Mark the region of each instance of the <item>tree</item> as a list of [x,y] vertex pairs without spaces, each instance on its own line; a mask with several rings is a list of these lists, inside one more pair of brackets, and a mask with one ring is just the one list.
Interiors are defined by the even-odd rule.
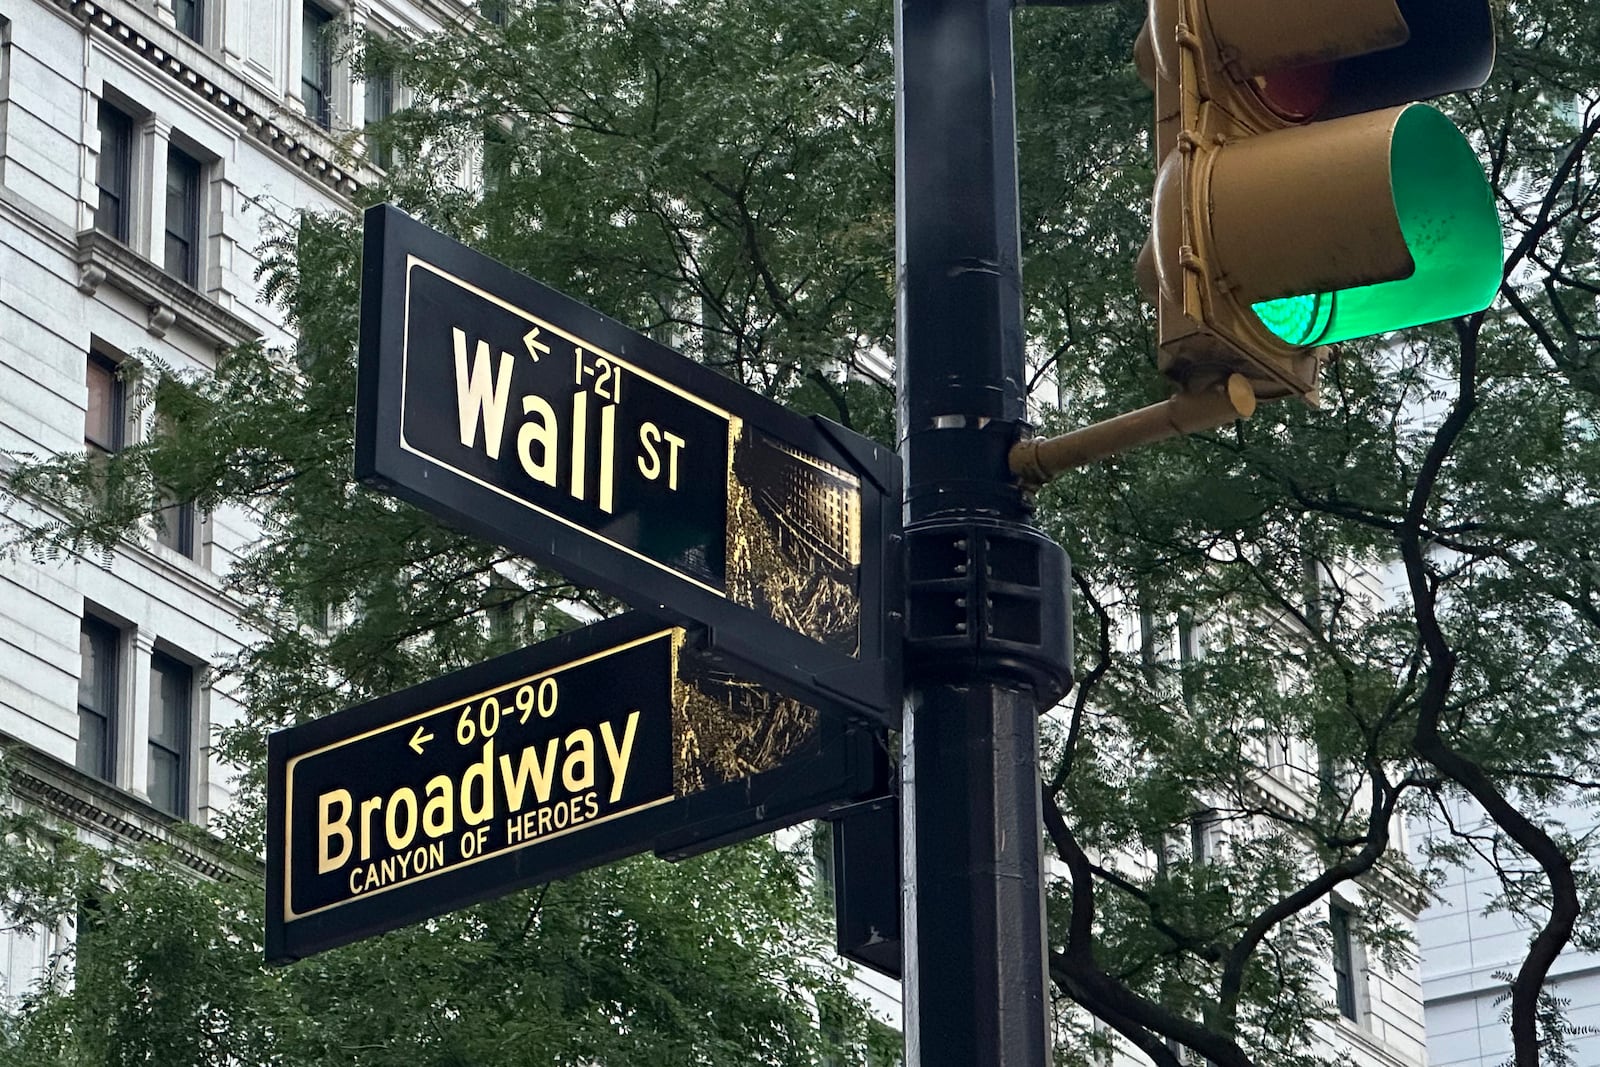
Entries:
[[[1541,995],[1555,955],[1568,943],[1593,944],[1585,920],[1592,847],[1561,833],[1558,811],[1592,797],[1595,725],[1593,557],[1583,532],[1593,510],[1594,386],[1586,350],[1593,347],[1595,190],[1591,152],[1599,100],[1585,88],[1600,39],[1565,3],[1509,2],[1498,14],[1501,56],[1491,85],[1448,104],[1486,155],[1509,234],[1504,297],[1491,312],[1377,344],[1349,345],[1325,373],[1322,409],[1273,404],[1235,428],[1101,464],[1050,486],[1044,511],[1078,567],[1081,678],[1047,778],[1046,825],[1072,876],[1052,912],[1064,949],[1051,960],[1056,983],[1164,1065],[1180,1062],[1164,1046],[1173,1038],[1219,1064],[1302,1062],[1308,1025],[1331,1010],[1307,980],[1307,965],[1326,953],[1328,895],[1389,882],[1391,893],[1476,849],[1492,860],[1505,888],[1503,904],[1528,916],[1538,931],[1508,990],[1517,1065],[1532,1064],[1561,1030],[1541,1026]],[[1117,347],[1133,330],[1091,274],[1032,272],[1029,291],[1055,290],[1068,351]],[[1139,362],[1051,355],[1077,424],[1145,402],[1150,374]],[[1168,663],[1118,651],[1114,617],[1141,612],[1149,619],[1204,623],[1204,656]],[[1397,815],[1450,816],[1464,799],[1488,814],[1488,832],[1453,826],[1455,837],[1411,873],[1392,836]],[[1231,847],[1214,857],[1169,856],[1158,874],[1128,863],[1197,815],[1231,826]],[[1316,785],[1307,804],[1286,804],[1262,785],[1293,750],[1312,754],[1298,769]],[[1406,944],[1369,897],[1357,902],[1369,952],[1403,952]],[[1388,595],[1360,585],[1371,574],[1390,580]]]
[[[162,412],[157,434],[101,463],[63,456],[24,467],[9,488],[59,505],[59,520],[28,532],[38,552],[72,553],[110,544],[151,512],[157,487],[203,509],[249,508],[263,535],[228,577],[261,640],[229,667],[248,705],[244,720],[216,740],[240,775],[238,803],[219,828],[232,876],[200,878],[163,851],[100,858],[23,815],[9,820],[0,865],[17,916],[77,926],[75,957],[0,1025],[0,1061],[12,1063],[551,1064],[812,1064],[831,1051],[853,1062],[894,1042],[845,988],[826,917],[807,878],[810,850],[761,840],[672,866],[643,858],[514,895],[273,971],[261,968],[264,739],[269,731],[403,687],[576,625],[557,600],[616,607],[353,482],[351,470],[359,222],[308,214],[267,248],[262,280],[299,340],[294,352],[251,345],[227,354],[210,378],[184,377],[148,353],[128,369],[135,404]],[[370,60],[400,64],[424,105],[394,125],[402,160],[393,188],[373,191],[632,322],[663,333],[690,330],[705,359],[771,393],[800,393],[858,426],[884,422],[883,390],[821,372],[856,355],[857,343],[831,326],[850,305],[884,300],[876,265],[826,226],[825,206],[787,200],[791,171],[844,163],[889,87],[865,76],[888,56],[847,36],[819,51],[820,12],[793,18],[775,3],[748,17],[740,45],[700,56],[714,11],[670,22],[665,5],[628,15],[542,4],[516,11],[490,51],[465,32]],[[485,150],[490,190],[481,200],[437,176]],[[711,132],[713,114],[732,114],[725,85],[766,100],[738,131]],[[854,244],[868,248],[887,223],[863,218]],[[516,53],[532,64],[524,78],[494,67]],[[856,34],[882,43],[881,16]]]
[[[1046,833],[1070,875],[1051,887],[1051,978],[1061,1004],[1058,1062],[1089,1063],[1092,1012],[1162,1067],[1184,1046],[1225,1067],[1299,1067],[1325,1061],[1311,1034],[1334,1016],[1323,975],[1336,896],[1374,960],[1402,961],[1411,948],[1387,901],[1425,898],[1427,880],[1474,848],[1496,859],[1511,906],[1540,929],[1508,992],[1519,1067],[1565,1031],[1548,1023],[1547,974],[1562,945],[1594,945],[1591,848],[1552,822],[1560,805],[1593,795],[1600,602],[1591,537],[1597,489],[1593,138],[1600,129],[1600,33],[1573,0],[1511,0],[1499,9],[1501,56],[1490,87],[1447,103],[1487,154],[1511,242],[1503,298],[1491,312],[1376,344],[1349,344],[1325,373],[1321,408],[1268,404],[1248,422],[1076,471],[1039,494],[1039,517],[1075,559],[1079,682],[1051,721],[1044,773]],[[888,391],[839,373],[892,349],[892,97],[889,11],[822,0],[640,0],[627,4],[529,0],[495,29],[476,24],[422,43],[369,41],[362,62],[395,70],[417,97],[384,131],[401,159],[388,196],[423,219],[778,398],[887,439]],[[308,216],[276,246],[265,277],[302,341],[294,354],[239,350],[208,380],[182,380],[149,361],[145,385],[172,416],[171,432],[100,470],[64,459],[25,467],[14,487],[65,502],[62,523],[31,532],[40,550],[75,551],[119,535],[168,485],[208,506],[255,507],[268,535],[232,579],[265,638],[237,664],[251,713],[223,742],[248,785],[227,839],[255,851],[264,731],[408,683],[563,626],[548,598],[584,594],[349,482],[356,246],[352,219]],[[802,1062],[811,1048],[793,990],[838,994],[801,961],[827,946],[800,936],[798,890],[781,858],[762,845],[711,857],[686,872],[639,862],[606,869],[265,976],[242,951],[225,1002],[160,997],[200,1031],[248,1051],[282,1041],[286,1063],[329,1054],[496,1063],[516,1041],[548,1041],[551,1062],[626,1063],[708,1019],[702,971],[770,992],[683,1051],[684,1062]],[[1130,62],[1141,6],[1019,13],[1018,94],[1030,340],[1048,428],[1079,425],[1156,399],[1151,323],[1132,279],[1150,181],[1147,96]],[[140,941],[158,907],[201,893],[233,928],[175,909],[180,927],[246,937],[250,892],[232,884],[173,880],[155,866],[102,903],[91,944],[111,975],[172,947]],[[8,1030],[18,1050],[140,1039],[81,982],[40,997]],[[1412,864],[1395,842],[1396,821],[1471,800],[1493,821]],[[708,900],[721,883],[752,954],[670,924],[663,901]],[[3,870],[28,900],[54,899],[31,853]],[[328,1030],[303,1004],[394,1004],[377,1021],[341,1011]],[[530,606],[508,633],[486,631],[481,612],[510,600]],[[331,605],[361,609],[329,633],[307,624]],[[451,177],[482,162],[482,194]],[[1149,639],[1124,644],[1127,620],[1144,618]],[[1161,656],[1164,631],[1192,655]],[[618,904],[596,925],[594,900]]]

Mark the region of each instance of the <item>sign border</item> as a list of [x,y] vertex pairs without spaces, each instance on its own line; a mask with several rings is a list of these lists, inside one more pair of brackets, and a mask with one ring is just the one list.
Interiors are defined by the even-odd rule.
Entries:
[[[901,531],[901,465],[898,456],[869,439],[819,417],[805,418],[594,310],[418,222],[390,204],[369,207],[365,219],[355,444],[357,477],[451,522],[465,531],[525,554],[565,575],[663,619],[703,628],[706,656],[735,673],[822,709],[837,710],[878,725],[898,728],[901,716],[901,581],[895,548]],[[629,553],[572,523],[530,522],[527,508],[409,451],[401,444],[401,370],[407,323],[392,301],[403,298],[413,257],[542,319],[557,319],[561,330],[638,368],[705,406],[727,412],[750,428],[846,469],[861,481],[860,652],[856,657],[837,651],[677,572]]]
[[[566,834],[557,858],[525,848],[504,850],[475,863],[456,864],[427,878],[395,883],[393,892],[363,896],[289,918],[289,767],[291,762],[465,699],[465,695],[503,686],[506,678],[544,674],[672,632],[663,621],[635,612],[611,618],[322,717],[268,735],[265,962],[285,963],[639,853],[650,852],[676,860],[747,839],[847,806],[887,787],[886,756],[870,728],[850,724],[819,711],[821,749],[767,772],[627,811],[631,816],[674,805],[675,812],[641,836],[622,839],[609,833],[605,846],[588,852],[574,848],[579,834]],[[694,658],[692,635],[678,649],[679,658]],[[584,824],[585,829],[606,825],[599,820]]]
[[[510,681],[503,681],[465,695],[454,695],[442,705],[421,705],[422,709],[399,719],[391,719],[361,731],[287,757],[283,769],[284,794],[283,867],[284,921],[295,921],[363,899],[492,860],[516,851],[678,799],[670,795],[649,800],[631,807],[526,841],[517,846],[473,857],[420,875],[363,892],[361,897],[320,906],[304,912],[293,912],[292,893],[292,869],[293,843],[288,835],[294,819],[294,774],[300,762],[393,730],[402,730],[411,723],[434,716],[443,708],[477,701],[484,696],[524,682],[533,681],[663,639],[671,640],[677,628],[660,626],[654,632],[580,655],[574,659],[546,666]],[[675,671],[679,660],[674,649],[670,660]],[[468,672],[457,672],[452,676],[465,678]]]

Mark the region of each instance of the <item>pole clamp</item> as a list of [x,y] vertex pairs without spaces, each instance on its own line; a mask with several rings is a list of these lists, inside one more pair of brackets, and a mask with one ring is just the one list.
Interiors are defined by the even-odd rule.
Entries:
[[959,682],[979,678],[1023,683],[1033,689],[1040,712],[1056,704],[1071,686],[1071,615],[1070,562],[1064,550],[1038,530],[1020,523],[954,516],[917,522],[906,528],[907,620],[907,676],[918,681]]

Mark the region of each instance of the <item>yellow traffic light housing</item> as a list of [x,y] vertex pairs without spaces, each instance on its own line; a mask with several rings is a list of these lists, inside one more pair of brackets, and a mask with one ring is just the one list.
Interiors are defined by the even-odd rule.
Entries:
[[1501,232],[1491,190],[1470,143],[1441,112],[1411,100],[1480,85],[1492,67],[1494,47],[1488,0],[1153,0],[1138,49],[1141,71],[1156,91],[1158,171],[1153,199],[1151,235],[1141,259],[1141,275],[1158,311],[1161,370],[1187,388],[1200,388],[1230,373],[1245,374],[1260,397],[1315,396],[1317,369],[1331,343],[1482,310],[1498,290],[1503,260]]

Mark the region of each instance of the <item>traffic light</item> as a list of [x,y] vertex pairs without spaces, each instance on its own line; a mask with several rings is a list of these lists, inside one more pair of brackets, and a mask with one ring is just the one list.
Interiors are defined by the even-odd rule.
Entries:
[[1230,373],[1244,373],[1260,397],[1315,394],[1316,374],[1327,344],[1479,311],[1490,304],[1499,286],[1504,252],[1492,191],[1470,143],[1442,113],[1415,101],[1482,85],[1493,65],[1494,41],[1489,0],[1152,0],[1137,50],[1141,72],[1156,91],[1156,177],[1151,233],[1140,262],[1141,279],[1158,310],[1161,370],[1184,386],[1197,389]]

